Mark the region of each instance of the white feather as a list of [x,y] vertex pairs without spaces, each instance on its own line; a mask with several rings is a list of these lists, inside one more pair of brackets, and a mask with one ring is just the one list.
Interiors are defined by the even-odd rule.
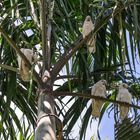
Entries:
[[[105,81],[107,80],[101,80],[99,81],[95,84],[93,86],[91,91],[91,95],[98,96],[106,98],[106,86],[105,86],[107,82]],[[100,116],[100,112],[103,104],[104,104],[104,101],[92,99],[92,116],[95,117],[99,117]]]
[[[84,22],[83,27],[83,32],[82,30],[83,38],[85,38],[94,28],[94,24],[93,24],[90,16],[87,16]],[[93,54],[96,50],[95,46],[96,40],[96,35],[93,35],[89,40],[88,38],[87,45],[90,53],[92,53],[93,51]]]
[[87,16],[84,22],[83,27],[83,32],[82,30],[83,38],[85,38],[94,28],[94,26],[91,20],[91,17],[89,16]]
[[[125,102],[131,104],[132,96],[128,90],[127,87],[128,87],[126,83],[125,85],[124,83],[119,86],[118,96],[117,94],[117,99],[115,100]],[[120,115],[120,119],[123,120],[125,119],[129,111],[129,107],[123,106],[124,105],[119,105]]]
[[[30,70],[20,56],[18,54],[18,59],[17,57],[18,62],[20,75],[22,80],[25,81],[29,81],[30,79]],[[22,48],[20,49],[22,53],[26,56],[30,63],[32,63],[33,60],[34,62],[37,61],[37,55],[35,54],[33,54],[33,50],[24,48]]]

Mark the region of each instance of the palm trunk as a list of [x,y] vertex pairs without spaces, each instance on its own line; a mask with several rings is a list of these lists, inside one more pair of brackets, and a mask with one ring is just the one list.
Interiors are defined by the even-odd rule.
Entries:
[[54,105],[55,105],[54,101],[54,97],[48,92],[42,92],[39,97],[38,104],[38,118],[37,125],[35,133],[35,140],[56,140],[56,133],[55,135],[56,130],[55,121],[55,117],[51,115],[55,114],[54,111]]

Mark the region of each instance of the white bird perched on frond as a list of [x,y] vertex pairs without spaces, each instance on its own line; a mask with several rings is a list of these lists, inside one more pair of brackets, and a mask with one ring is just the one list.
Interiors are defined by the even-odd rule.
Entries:
[[[83,29],[82,34],[84,39],[94,28],[94,25],[92,21],[90,16],[87,16],[85,20],[83,25]],[[95,42],[96,44],[96,34],[93,34],[87,41],[87,46],[90,53],[93,53],[91,52],[95,53],[96,51]]]
[[[132,96],[128,90],[127,87],[128,89],[128,85],[124,83],[123,82],[120,86],[119,84],[119,89],[117,97],[116,101],[117,100],[118,101],[125,102],[131,104]],[[129,111],[130,107],[122,105],[119,105],[120,114],[120,118],[122,122],[123,121],[127,115]]]
[[[92,86],[91,95],[102,97],[106,98],[106,89],[107,81],[105,80],[101,80],[99,81],[95,84]],[[104,101],[100,100],[98,100],[92,99],[92,116],[95,117],[95,118],[100,116],[100,113],[103,103],[104,105]]]
[[[30,70],[27,66],[26,64],[19,55],[18,56],[17,61],[18,59],[19,70],[20,76],[23,81],[30,81]],[[29,61],[30,63],[38,61],[37,60],[37,55],[33,53],[33,50],[25,48],[21,48],[20,50],[26,57]]]

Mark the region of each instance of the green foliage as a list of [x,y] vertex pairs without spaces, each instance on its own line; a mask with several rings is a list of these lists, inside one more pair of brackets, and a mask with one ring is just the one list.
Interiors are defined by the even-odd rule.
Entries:
[[119,124],[115,126],[115,130],[116,130],[115,136],[117,140],[128,140],[126,139],[134,140],[132,139],[138,140],[140,136],[139,129],[140,129],[138,124],[139,122],[139,116],[140,118],[139,114],[135,119],[126,119],[121,123],[123,124]]
[[[96,54],[89,54],[86,43],[76,52],[66,64],[66,71],[65,73],[67,77],[62,86],[61,84],[56,91],[62,91],[79,92],[89,94],[90,87],[96,82],[101,79],[106,79],[109,83],[109,85],[113,83],[115,84],[126,81],[130,85],[133,96],[135,98],[139,101],[140,82],[136,74],[137,70],[136,68],[138,64],[136,60],[140,58],[140,40],[139,25],[140,21],[139,1],[121,0],[118,1],[114,0],[56,0],[55,2],[54,13],[52,21],[51,54],[51,67],[53,67],[58,61],[64,52],[68,50],[70,47],[73,48],[72,44],[76,41],[81,34],[82,25],[86,16],[90,15],[95,25],[95,31],[97,35],[96,46]],[[21,138],[22,139],[33,139],[32,136],[29,138],[30,129],[25,127],[31,126],[32,132],[34,128],[35,130],[37,109],[37,93],[36,95],[37,86],[36,81],[30,84],[22,81],[17,73],[5,69],[1,67],[0,70],[0,100],[1,98],[0,107],[0,138],[6,139],[10,138],[14,140],[19,133]],[[34,48],[35,45],[42,45],[41,37],[41,33],[39,9],[39,2],[36,0],[3,0],[0,4],[0,26],[7,34],[16,43],[17,47]],[[58,100],[62,107],[56,105],[59,115],[63,115],[64,135],[68,138],[77,120],[82,116],[82,123],[79,130],[80,139],[84,138],[86,132],[87,126],[91,119],[91,105],[88,107],[89,101],[88,99],[77,98],[71,97],[68,101],[64,100],[64,97],[59,97]],[[9,45],[0,33],[0,64],[3,64],[17,68],[18,66],[16,53]],[[106,103],[103,108],[100,120],[102,119],[104,113],[110,104]],[[114,98],[114,92],[109,86],[108,89],[110,98]],[[23,114],[21,120],[16,110],[17,107]],[[71,106],[65,112],[61,111],[71,102]],[[25,118],[27,118],[27,122],[25,122]],[[28,29],[30,32],[26,33]],[[42,46],[38,49],[41,50]],[[29,33],[33,33],[30,36]]]

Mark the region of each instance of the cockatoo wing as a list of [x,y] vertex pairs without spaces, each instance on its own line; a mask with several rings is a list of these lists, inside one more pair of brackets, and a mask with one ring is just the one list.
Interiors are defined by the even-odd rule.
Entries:
[[92,36],[87,42],[88,49],[91,54],[92,52],[95,53],[96,51],[96,44],[95,46],[96,42],[96,35],[92,35]]
[[[19,68],[19,73],[22,80],[23,78],[23,81],[27,81],[26,80],[28,76],[28,74],[26,74],[26,71],[29,71],[27,69],[29,68],[23,67],[25,65],[21,57],[18,55],[18,59],[17,57]],[[21,52],[23,52],[23,49],[21,49]]]
[[19,72],[20,72],[21,79],[24,81],[29,81],[30,79],[30,74],[29,69],[26,65],[22,59],[21,61],[21,68]]
[[[94,118],[95,116],[95,118],[100,116],[100,102],[99,102],[94,99],[92,99],[92,113],[91,113]],[[96,95],[97,94],[96,90],[96,86],[95,84],[92,88],[91,95]]]
[[92,116],[96,118],[98,118],[100,116],[100,112],[103,104],[104,104],[104,101],[98,100],[93,99],[92,104]]
[[127,91],[126,93],[121,96],[121,100],[124,102],[129,103],[131,103],[132,97],[132,95]]
[[128,107],[121,105],[120,105],[119,109],[120,107],[120,118],[122,122],[126,117],[129,111],[129,107]]

